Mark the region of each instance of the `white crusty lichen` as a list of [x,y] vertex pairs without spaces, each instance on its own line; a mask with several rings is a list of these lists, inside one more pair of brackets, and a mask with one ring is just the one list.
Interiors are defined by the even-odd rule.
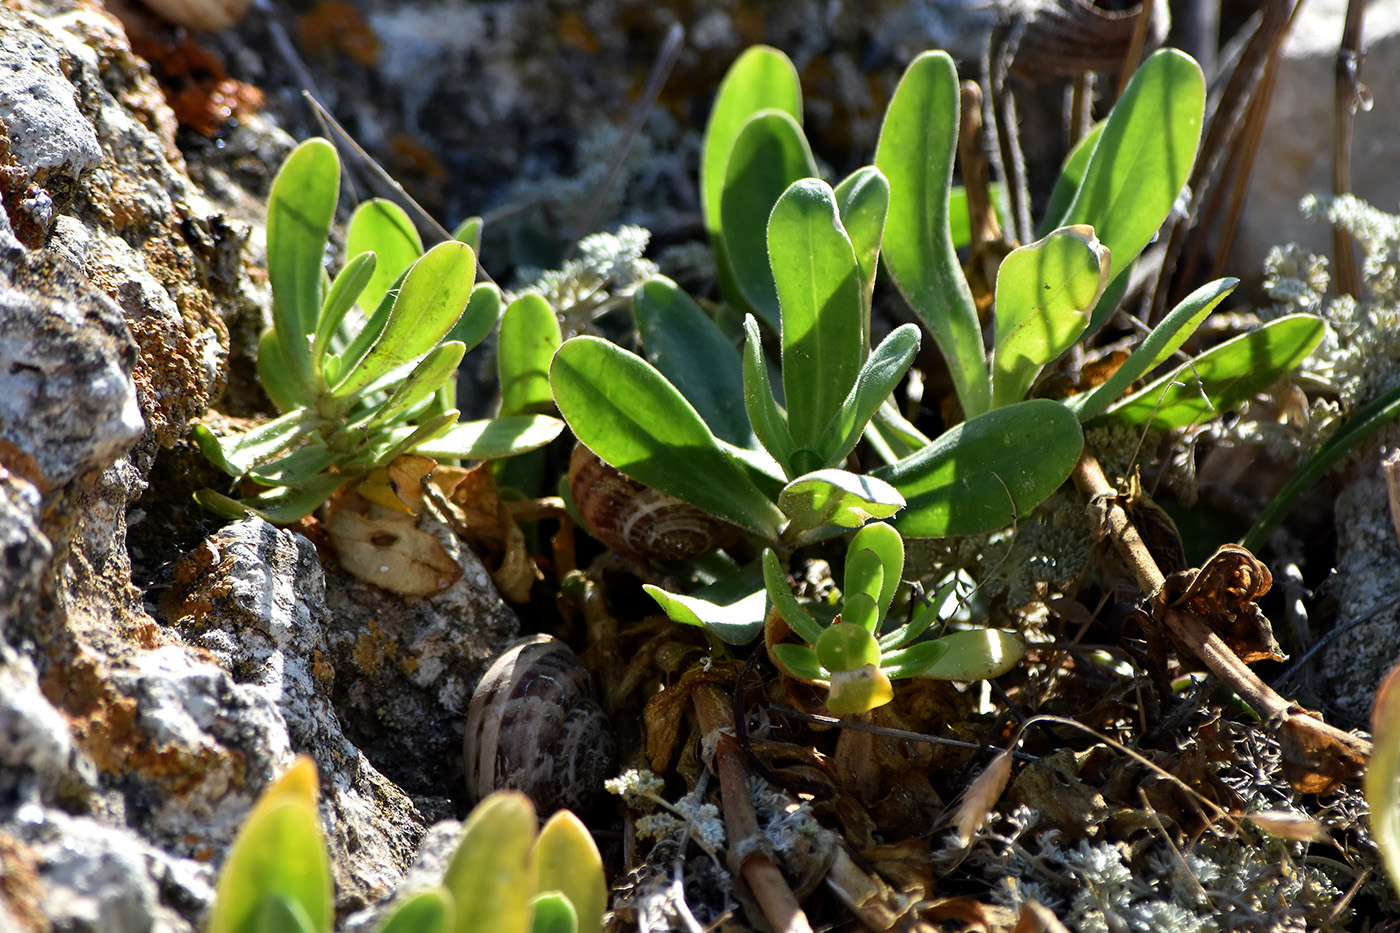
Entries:
[[560,269],[541,272],[526,270],[522,276],[531,282],[518,293],[539,293],[564,320],[574,319],[583,323],[615,302],[629,297],[639,285],[657,274],[657,265],[644,257],[650,238],[650,232],[640,226],[620,227],[616,233],[594,233],[579,241],[576,257],[567,261]]

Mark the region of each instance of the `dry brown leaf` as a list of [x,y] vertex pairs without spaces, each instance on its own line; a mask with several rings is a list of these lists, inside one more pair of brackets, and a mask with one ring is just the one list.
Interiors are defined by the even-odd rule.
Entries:
[[383,510],[381,514],[374,514],[383,507],[372,506],[368,516],[348,507],[330,509],[325,528],[342,567],[357,578],[403,595],[426,596],[441,592],[462,576],[462,570],[433,535],[416,527],[414,517]]
[[1012,757],[1010,751],[1001,751],[967,789],[955,818],[957,837],[961,846],[966,847],[985,823],[987,815],[1003,793],[1011,775]]
[[1314,842],[1327,842],[1331,839],[1322,824],[1317,820],[1300,814],[1273,810],[1267,810],[1246,814],[1245,819],[1271,835],[1295,841]]

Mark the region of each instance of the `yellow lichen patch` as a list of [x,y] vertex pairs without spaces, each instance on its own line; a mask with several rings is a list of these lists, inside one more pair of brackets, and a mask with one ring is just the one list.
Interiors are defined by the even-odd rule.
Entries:
[[352,656],[357,668],[362,674],[369,675],[376,673],[384,662],[394,660],[397,655],[397,642],[383,631],[375,620],[369,620],[368,630],[361,633],[355,640]]

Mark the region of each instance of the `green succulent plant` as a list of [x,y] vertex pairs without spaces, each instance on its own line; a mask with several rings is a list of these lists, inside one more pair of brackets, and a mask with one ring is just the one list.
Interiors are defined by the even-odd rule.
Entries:
[[[1030,397],[1043,370],[1098,330],[1123,296],[1128,270],[1170,213],[1195,160],[1204,106],[1204,80],[1194,60],[1170,49],[1145,60],[1108,117],[1068,158],[1036,240],[1009,253],[996,275],[991,346],[987,347],[952,231],[971,227],[951,176],[959,120],[957,71],[947,54],[929,51],[911,63],[889,103],[873,163],[831,187],[819,178],[801,127],[801,97],[794,68],[780,52],[759,46],[738,58],[720,89],[706,134],[701,177],[702,201],[726,304],[745,315],[740,352],[718,323],[668,279],[654,278],[633,295],[642,355],[590,335],[566,340],[554,356],[549,378],[557,406],[579,441],[621,472],[736,525],[780,553],[885,518],[905,537],[940,537],[991,532],[1027,514],[1065,481],[1083,451],[1082,424],[1106,422],[1174,427],[1207,420],[1262,389],[1305,357],[1321,338],[1323,324],[1309,314],[1285,317],[1182,363],[1133,393],[1134,384],[1165,364],[1236,284],[1233,278],[1210,283],[1183,300],[1144,339],[1109,380],[1064,401]],[[932,336],[949,368],[965,420],[931,439],[899,415],[890,397],[914,360],[923,332]],[[726,642],[751,640],[762,621],[759,574],[746,567],[711,590],[658,597],[673,618],[707,627]],[[898,326],[872,349],[869,306],[882,261],[887,274],[923,325]],[[850,471],[848,457],[862,437],[885,462],[866,473]],[[777,360],[765,354],[764,328],[777,330]]]
[[939,618],[946,593],[938,594],[904,623],[888,625],[887,617],[899,586],[904,563],[903,539],[889,524],[872,521],[853,534],[845,558],[841,610],[830,624],[823,626],[791,593],[776,554],[768,549],[762,557],[766,594],[784,621],[807,644],[777,643],[770,646],[773,657],[790,675],[828,687],[827,707],[836,715],[864,713],[893,699],[893,679],[916,677],[963,681],[993,678],[1016,666],[1024,654],[1024,645],[1017,636],[992,629],[968,629],[925,641],[920,639]]
[[495,328],[500,312],[500,294],[491,284],[475,284],[476,259],[471,246],[452,239],[425,251],[407,214],[387,200],[361,203],[349,223],[346,263],[332,281],[325,273],[324,261],[339,192],[340,163],[331,143],[315,138],[300,145],[287,159],[273,183],[268,206],[268,272],[273,292],[273,325],[259,341],[258,375],[281,416],[233,436],[219,437],[205,426],[195,426],[195,437],[204,453],[229,475],[246,483],[242,500],[206,488],[197,497],[209,509],[234,518],[252,512],[281,523],[308,515],[341,487],[409,452],[436,458],[487,459],[506,457],[543,446],[558,434],[563,424],[548,415],[512,413],[490,420],[459,422],[454,402],[454,376],[465,353]]

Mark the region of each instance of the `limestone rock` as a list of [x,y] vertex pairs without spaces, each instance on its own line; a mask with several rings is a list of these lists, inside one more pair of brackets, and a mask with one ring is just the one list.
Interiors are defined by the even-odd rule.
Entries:
[[[1332,256],[1331,231],[1326,223],[1304,219],[1298,204],[1306,194],[1330,194],[1335,102],[1335,70],[1347,0],[1310,0],[1301,7],[1279,63],[1274,93],[1253,169],[1245,209],[1226,271],[1249,280],[1262,277],[1264,259],[1271,247],[1295,241],[1317,255]],[[1400,156],[1400,140],[1395,93],[1400,86],[1400,0],[1373,0],[1365,5],[1363,41],[1366,52],[1359,76],[1374,96],[1374,108],[1355,116],[1351,168],[1354,194],[1391,213],[1400,207],[1400,178],[1393,169]]]

